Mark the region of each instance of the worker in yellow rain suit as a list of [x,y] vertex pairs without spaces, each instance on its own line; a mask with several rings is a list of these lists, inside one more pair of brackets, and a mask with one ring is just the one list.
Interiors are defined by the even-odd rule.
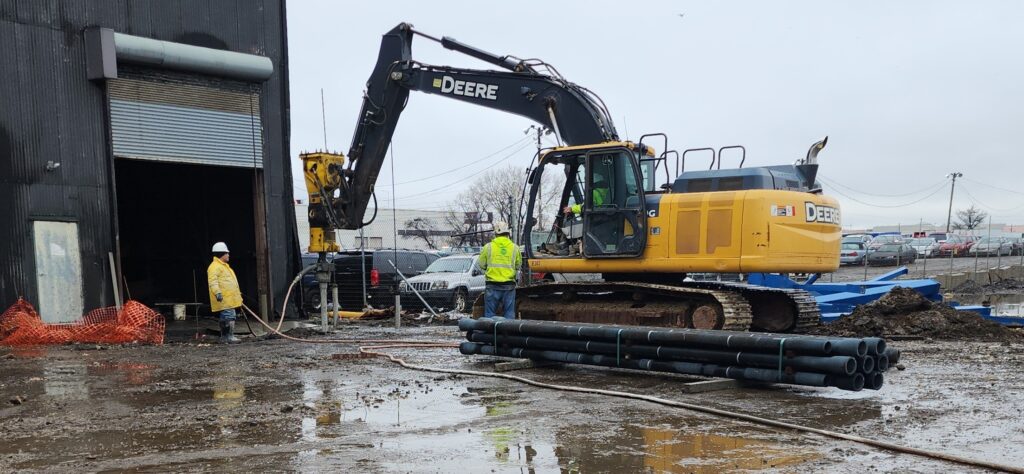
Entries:
[[519,248],[510,238],[511,233],[508,224],[498,221],[494,226],[495,238],[489,243],[484,246],[478,258],[478,265],[485,273],[485,317],[495,317],[498,313],[498,307],[502,308],[501,314],[508,319],[514,319],[516,278],[517,272],[522,263],[522,256]]
[[224,242],[216,242],[212,248],[213,259],[207,270],[209,292],[212,312],[217,313],[219,317],[221,332],[221,342],[228,343],[240,342],[234,335],[235,320],[237,315],[236,309],[242,306],[242,301],[238,281],[234,272],[228,263],[230,255],[228,248]]

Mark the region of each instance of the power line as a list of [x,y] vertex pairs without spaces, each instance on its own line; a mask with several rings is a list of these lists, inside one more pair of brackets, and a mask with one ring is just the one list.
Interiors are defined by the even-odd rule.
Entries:
[[931,193],[917,200],[906,203],[892,205],[876,204],[863,201],[848,195],[842,192],[829,180],[821,176],[822,181],[828,184],[833,184],[833,191],[855,202],[872,207],[883,208],[896,208],[905,207],[919,203],[933,196],[946,188],[943,186],[936,187]]
[[[425,177],[407,181],[395,183],[395,186],[424,181],[455,172],[464,170],[469,166],[474,165],[489,159],[509,149],[521,144],[525,140],[531,139],[531,137],[527,136],[521,138],[510,144],[488,155],[481,158],[437,174]],[[386,188],[391,187],[390,185],[381,185],[377,188]]]
[[[474,177],[493,168],[489,166],[481,170],[461,178],[458,181],[449,183],[434,189],[401,197],[401,200],[427,195],[447,190],[459,181],[464,181]],[[506,161],[514,156],[520,151],[528,147],[532,146],[532,142],[526,142],[518,148],[502,158],[492,163],[492,165],[496,165],[505,161]]]
[[966,178],[961,178],[966,181],[983,186],[997,190],[1011,193],[1024,195],[1024,192],[1020,191],[1003,188],[974,180]]
[[916,195],[925,192],[933,190],[938,186],[944,187],[946,183],[945,180],[933,184],[927,187],[909,193],[901,194],[890,194],[872,193],[864,192],[838,182],[830,177],[819,174],[819,177],[826,179],[834,186],[841,187],[858,194],[875,197],[904,197]]
[[[463,170],[467,167],[487,160],[531,138],[527,136],[521,138],[510,144],[490,154],[455,168],[433,175],[408,181],[400,182],[395,183],[395,186],[423,181],[431,179],[458,171]],[[305,195],[306,191],[304,187],[304,179],[300,176],[293,176],[292,186],[293,192],[296,196]],[[380,189],[391,188],[392,184],[380,184],[374,187]],[[296,180],[302,180],[300,185]]]
[[989,209],[990,211],[1001,212],[1009,212],[1024,208],[1024,204],[1015,207],[1009,208],[999,208],[988,205],[977,198],[973,194],[969,192],[966,186],[961,185],[961,188],[966,195],[971,199],[971,201],[980,205],[985,208]]

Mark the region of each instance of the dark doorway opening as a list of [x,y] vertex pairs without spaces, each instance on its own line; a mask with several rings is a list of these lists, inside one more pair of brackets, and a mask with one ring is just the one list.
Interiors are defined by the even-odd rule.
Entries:
[[206,270],[211,260],[211,246],[220,240],[227,244],[231,252],[230,264],[236,273],[246,305],[255,310],[261,306],[259,282],[265,269],[264,260],[258,257],[258,243],[265,242],[265,225],[257,225],[263,214],[254,209],[260,178],[253,169],[123,159],[117,158],[115,164],[121,268],[130,297],[145,304],[193,302],[209,303]]

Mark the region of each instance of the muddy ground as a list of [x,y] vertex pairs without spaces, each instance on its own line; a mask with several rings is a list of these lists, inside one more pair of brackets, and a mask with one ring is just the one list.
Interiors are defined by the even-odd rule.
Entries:
[[[95,346],[0,349],[0,467],[0,471],[216,471],[615,472],[717,472],[762,470],[790,472],[970,472],[961,466],[878,450],[867,446],[792,433],[641,402],[540,389],[508,381],[413,371],[382,360],[336,357],[355,352],[354,346],[317,345],[275,340],[232,345],[184,344],[99,348]],[[904,371],[890,371],[882,391],[844,392],[834,389],[756,386],[699,394],[682,394],[680,377],[594,368],[559,366],[517,371],[518,375],[549,382],[639,392],[1009,464],[1024,465],[1016,448],[1024,443],[1024,420],[1018,409],[1024,401],[1024,344],[923,341],[893,343],[903,351]],[[492,370],[494,358],[461,356],[453,349],[392,349],[404,358],[428,366]],[[453,326],[393,329],[350,325],[336,336],[395,337],[455,341],[461,336]]]

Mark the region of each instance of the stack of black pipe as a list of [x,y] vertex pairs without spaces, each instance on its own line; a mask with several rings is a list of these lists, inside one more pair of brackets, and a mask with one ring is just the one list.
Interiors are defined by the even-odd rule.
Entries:
[[749,381],[838,388],[845,390],[880,389],[884,383],[883,372],[899,360],[899,350],[887,347],[882,338],[841,338],[784,334],[608,325],[480,318],[459,320],[459,329],[465,331],[467,340],[459,346],[462,353],[592,365],[736,379]]

